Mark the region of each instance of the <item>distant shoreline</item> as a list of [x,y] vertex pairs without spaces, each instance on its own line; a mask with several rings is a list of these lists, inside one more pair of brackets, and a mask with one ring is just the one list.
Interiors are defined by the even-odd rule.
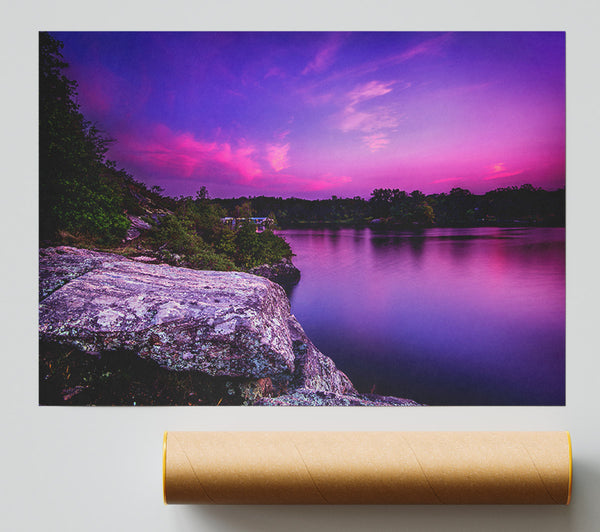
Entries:
[[279,224],[279,230],[296,229],[309,227],[312,228],[358,228],[385,229],[394,229],[414,231],[421,231],[427,229],[444,228],[453,229],[495,228],[537,228],[565,228],[565,224],[558,225],[539,223],[528,223],[523,221],[519,221],[490,224],[468,225],[441,225],[421,226],[415,225],[411,226],[404,224],[399,224],[391,222],[361,222],[353,221],[349,222],[331,221],[302,221],[293,223]]

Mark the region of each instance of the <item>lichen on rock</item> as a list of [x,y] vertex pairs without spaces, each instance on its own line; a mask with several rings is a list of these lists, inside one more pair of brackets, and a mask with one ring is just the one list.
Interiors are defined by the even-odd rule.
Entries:
[[321,391],[303,388],[295,390],[291,393],[275,397],[263,397],[256,401],[255,405],[266,406],[420,406],[416,402],[411,400],[387,396],[380,396],[372,394],[339,394],[332,392]]
[[62,343],[76,343],[82,351],[94,352],[122,349],[134,350],[142,357],[149,357],[163,367],[175,370],[199,370],[211,376],[260,377],[294,370],[294,357],[286,325],[290,304],[279,286],[247,273],[200,271],[163,265],[145,264],[108,254],[61,248],[60,252],[41,254],[40,272],[54,272],[53,287],[59,287],[40,301],[40,339]]
[[[205,271],[134,261],[118,255],[66,247],[40,249],[40,285],[39,332],[41,344],[70,347],[83,354],[113,353],[111,361],[131,352],[136,359],[148,361],[158,371],[202,376],[188,381],[208,383],[210,389],[222,389],[240,404],[270,404],[267,398],[281,396],[280,404],[310,404],[311,393],[315,404],[376,404],[357,393],[347,376],[337,368],[334,362],[314,346],[290,311],[290,305],[282,286],[250,273]],[[88,384],[69,382],[65,396],[70,398],[85,395],[81,390],[91,388]],[[228,384],[211,385],[210,379]],[[144,370],[148,376],[156,370]],[[202,392],[190,389],[190,395]]]

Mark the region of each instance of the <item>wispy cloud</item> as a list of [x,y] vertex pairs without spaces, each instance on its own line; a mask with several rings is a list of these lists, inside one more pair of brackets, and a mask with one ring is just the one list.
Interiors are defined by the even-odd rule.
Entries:
[[518,171],[494,173],[483,178],[485,180],[490,180],[514,176],[522,174],[525,170],[516,170]]
[[402,115],[394,111],[394,109],[386,106],[379,106],[368,110],[363,111],[359,111],[352,108],[346,108],[338,118],[337,128],[346,133],[354,131],[370,135],[377,135],[381,138],[390,136],[397,128],[400,124],[402,119]]
[[522,174],[525,170],[524,169],[514,170],[507,170],[504,162],[495,163],[490,166],[491,173],[483,177],[483,180],[490,180],[502,178],[509,177]]
[[296,175],[292,173],[270,172],[265,172],[253,181],[247,184],[250,187],[265,190],[276,190],[280,193],[284,192],[296,194],[299,192],[303,195],[307,193],[316,193],[329,190],[334,191],[347,184],[352,182],[352,178],[348,175],[329,172],[314,176],[309,177]]
[[[299,91],[307,103],[315,105],[329,104],[335,96],[330,90],[323,92],[323,87],[330,87],[334,81],[359,79],[363,76],[374,73],[382,69],[396,66],[421,56],[441,54],[453,38],[453,33],[445,33],[423,41],[400,53],[389,55],[370,61],[363,62],[331,73],[300,88]],[[322,49],[324,57],[322,60],[324,65],[324,58],[333,52],[333,47],[328,53],[324,52],[330,48],[326,46]],[[405,88],[410,87],[410,82],[404,82]]]
[[352,177],[345,175],[338,175],[328,172],[314,179],[306,180],[305,187],[307,191],[320,191],[334,188],[352,181]]
[[350,100],[348,106],[351,108],[355,106],[361,102],[369,100],[376,97],[385,95],[392,91],[392,87],[397,81],[379,82],[381,81],[370,81],[370,82],[357,86],[354,90],[350,91],[347,96]]
[[377,133],[371,135],[363,136],[362,139],[365,144],[371,152],[375,152],[385,147],[389,144],[390,140],[385,134],[381,133]]
[[449,178],[445,178],[434,180],[432,183],[436,184],[448,182],[459,181],[465,179],[461,177],[451,177]]
[[321,82],[328,83],[336,79],[345,78],[355,78],[378,71],[381,69],[398,65],[416,58],[420,56],[435,55],[441,54],[448,45],[453,40],[453,33],[445,33],[425,40],[400,53],[390,55],[366,62],[344,69],[332,74],[326,79]]
[[373,106],[371,100],[384,96],[393,91],[392,87],[398,82],[394,81],[383,82],[379,81],[372,81],[359,85],[345,95],[344,99],[346,103],[342,110],[334,119],[338,128],[343,132],[357,131],[365,134],[362,138],[363,142],[368,149],[373,152],[380,150],[389,144],[389,135],[399,126],[402,116],[398,113],[393,105],[379,105]]
[[291,144],[287,143],[282,145],[269,145],[267,148],[267,159],[272,168],[277,172],[289,167],[290,165],[288,155],[290,145]]
[[418,56],[423,55],[438,54],[449,43],[452,38],[452,33],[445,33],[438,36],[424,41],[403,52],[397,56],[395,56],[394,62],[404,62]]
[[318,51],[314,57],[306,66],[301,73],[305,75],[312,73],[322,73],[331,67],[335,60],[336,55],[343,43],[344,35],[337,33],[333,33],[325,44]]
[[287,129],[276,134],[276,137],[279,141],[283,141],[291,132],[291,130]]

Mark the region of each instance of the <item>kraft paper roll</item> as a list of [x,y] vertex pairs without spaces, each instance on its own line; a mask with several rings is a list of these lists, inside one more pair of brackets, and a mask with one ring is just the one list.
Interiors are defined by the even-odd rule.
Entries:
[[570,500],[572,469],[570,435],[566,432],[167,432],[164,437],[163,476],[165,503],[218,504],[568,504]]

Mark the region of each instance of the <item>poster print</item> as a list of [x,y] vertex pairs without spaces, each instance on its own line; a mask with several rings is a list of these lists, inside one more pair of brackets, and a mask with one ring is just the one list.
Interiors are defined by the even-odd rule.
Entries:
[[40,306],[39,401],[51,405],[344,405],[387,406],[454,405],[565,405],[565,35],[561,32],[469,32],[447,33],[385,32],[316,33],[294,32],[138,33],[40,32]]

